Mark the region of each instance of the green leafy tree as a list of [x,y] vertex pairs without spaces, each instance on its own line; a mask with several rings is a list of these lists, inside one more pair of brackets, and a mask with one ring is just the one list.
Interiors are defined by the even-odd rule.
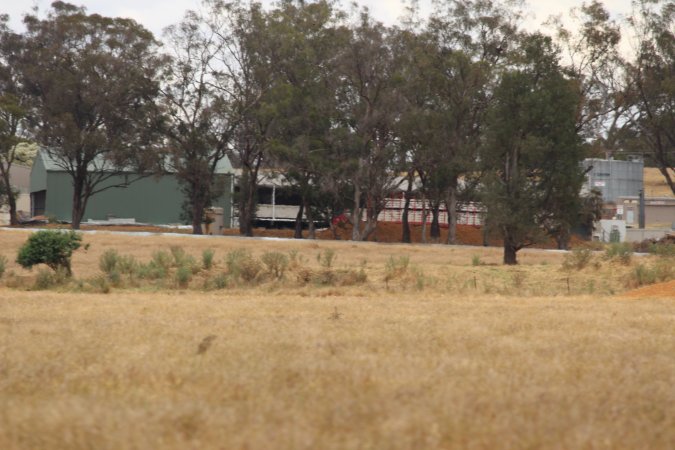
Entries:
[[351,30],[351,36],[340,56],[338,75],[343,81],[337,92],[338,112],[336,127],[333,134],[345,151],[344,158],[335,159],[341,169],[341,174],[351,187],[351,210],[347,216],[353,227],[352,240],[366,240],[375,230],[378,216],[384,206],[387,197],[397,188],[399,183],[397,170],[401,165],[394,128],[400,105],[400,96],[396,88],[395,67],[389,31],[382,24],[375,22],[365,10],[360,16],[358,22]]
[[73,231],[69,232],[65,232],[49,230],[44,230],[33,233],[19,250],[16,262],[26,268],[30,268],[38,264],[44,264],[55,271],[64,270],[68,276],[72,276],[71,263],[71,258],[73,251],[77,250],[81,245],[82,237]]
[[35,128],[35,138],[60,168],[70,175],[73,189],[72,208],[72,228],[79,229],[89,198],[103,190],[127,185],[132,179],[119,184],[113,180],[126,169],[132,168],[141,174],[156,164],[156,97],[158,93],[158,71],[162,61],[157,52],[157,45],[151,33],[131,19],[112,18],[86,13],[86,9],[56,0],[46,17],[24,16],[26,31],[22,36],[19,48],[8,61],[19,71],[23,87],[32,98],[29,113]]
[[647,150],[646,154],[650,161],[657,166],[675,195],[675,31],[673,27],[675,20],[675,3],[668,0],[635,0],[634,5],[634,12],[628,21],[637,39],[637,54],[627,67],[628,87],[626,92],[631,106],[627,126],[632,130],[632,134]]
[[166,29],[165,40],[170,53],[170,63],[165,66],[162,83],[161,94],[166,120],[163,132],[167,140],[168,166],[178,179],[185,197],[183,210],[193,229],[193,234],[202,234],[202,222],[205,208],[223,193],[223,181],[218,173],[219,164],[226,159],[233,141],[240,114],[238,100],[235,96],[236,73],[235,60],[231,52],[233,42],[231,10],[220,2],[207,2],[205,12],[188,11],[181,22]]
[[577,129],[586,140],[600,146],[607,152],[615,152],[620,150],[620,143],[617,138],[623,122],[623,117],[629,105],[623,92],[624,88],[623,66],[624,62],[619,50],[621,39],[620,24],[613,20],[603,4],[597,0],[593,0],[569,11],[576,31],[572,31],[563,24],[561,17],[552,18],[548,24],[553,27],[556,42],[566,56],[564,70],[575,80],[581,101],[577,117]]
[[236,65],[232,68],[236,76],[236,82],[233,86],[236,100],[236,107],[242,112],[235,132],[234,143],[231,149],[232,158],[242,169],[237,181],[238,192],[236,196],[240,235],[253,236],[253,224],[257,207],[257,193],[260,170],[269,162],[270,150],[277,132],[278,123],[281,118],[279,106],[286,99],[283,90],[275,89],[276,74],[269,58],[269,16],[259,3],[252,2],[246,6],[240,0],[227,3],[233,18],[232,35],[233,39],[231,45]]
[[10,225],[18,224],[16,198],[10,177],[12,165],[21,159],[20,146],[27,139],[27,98],[22,89],[17,71],[10,61],[12,56],[18,49],[19,40],[18,36],[10,31],[6,24],[9,18],[5,15],[0,15],[0,186],[0,205],[5,204],[9,205]]
[[583,175],[580,165],[583,155],[580,139],[575,126],[580,98],[573,82],[565,77],[558,63],[559,57],[549,38],[536,34],[524,38],[521,51],[516,62],[517,68],[504,73],[495,93],[486,131],[486,143],[480,156],[486,171],[482,200],[487,208],[489,226],[504,240],[504,264],[517,264],[517,251],[544,238],[546,226],[555,222],[558,226],[568,228],[565,217],[577,217],[581,207],[579,198]]
[[295,238],[302,238],[303,215],[307,218],[310,239],[314,237],[314,224],[315,214],[322,209],[324,199],[329,198],[323,189],[322,176],[326,169],[327,155],[330,150],[329,134],[335,116],[336,58],[341,40],[346,34],[337,28],[341,15],[327,0],[308,3],[297,0],[284,0],[270,13],[268,29],[270,40],[268,47],[269,57],[276,74],[275,88],[280,94],[280,119],[272,152],[272,156],[279,171],[289,183],[296,187],[301,199],[295,227]]

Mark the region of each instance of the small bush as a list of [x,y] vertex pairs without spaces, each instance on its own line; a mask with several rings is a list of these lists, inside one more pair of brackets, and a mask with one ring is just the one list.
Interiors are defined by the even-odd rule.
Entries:
[[362,268],[358,270],[347,269],[349,270],[340,270],[335,273],[332,277],[332,282],[337,285],[344,286],[350,286],[362,284],[367,281],[367,275],[364,269]]
[[262,269],[260,262],[251,255],[247,250],[240,249],[229,252],[226,256],[225,262],[229,274],[233,277],[242,279],[244,281],[249,282],[254,281]]
[[224,289],[228,287],[228,279],[226,274],[222,273],[220,273],[213,278],[213,286],[217,289]]
[[317,261],[319,265],[325,268],[331,268],[333,265],[337,257],[335,251],[331,249],[327,249],[322,252],[319,252],[317,256]]
[[165,273],[172,265],[172,256],[165,251],[160,250],[153,252],[151,263],[155,267],[164,269]]
[[675,257],[675,243],[653,243],[649,245],[648,250],[649,253],[663,257]]
[[2,255],[0,255],[0,279],[2,278],[6,270],[7,263],[7,259],[6,256]]
[[57,270],[53,271],[45,269],[40,269],[37,274],[33,289],[38,290],[45,290],[66,284],[71,277],[65,268],[58,268]]
[[473,255],[472,258],[472,266],[479,266],[483,265],[483,263],[479,255]]
[[33,233],[19,250],[17,258],[17,262],[24,268],[30,268],[38,264],[45,264],[56,272],[60,269],[63,270],[68,277],[72,275],[71,264],[71,258],[73,251],[77,250],[81,245],[82,237],[74,232],[64,232],[48,230],[44,230]]
[[400,277],[406,273],[409,267],[410,262],[410,258],[407,256],[402,256],[398,258],[394,258],[392,255],[385,264],[385,274],[384,281],[387,283],[392,280]]
[[102,254],[99,260],[99,266],[102,272],[106,275],[109,282],[116,286],[120,286],[122,282],[122,275],[125,274],[131,277],[137,272],[137,264],[133,256],[129,255],[119,255],[117,251],[113,249],[109,249]]
[[114,271],[117,267],[120,258],[118,252],[113,249],[108,249],[103,253],[99,259],[99,267],[103,273],[108,274]]
[[605,256],[606,259],[618,259],[622,264],[626,265],[630,264],[633,252],[632,247],[629,243],[613,243],[606,249]]
[[108,273],[107,276],[110,281],[114,286],[119,287],[121,284],[121,276],[120,272],[116,269],[115,269]]
[[99,276],[90,281],[92,287],[95,292],[106,294],[110,293],[111,289],[110,284],[108,280],[105,276]]
[[176,284],[181,288],[187,288],[192,278],[192,271],[190,267],[186,266],[181,266],[176,270],[175,277]]
[[575,270],[581,270],[588,266],[592,259],[593,254],[591,249],[587,248],[578,247],[573,249],[572,252],[565,255],[563,263],[563,269],[568,271]]
[[168,273],[168,269],[158,263],[153,259],[149,263],[145,264],[141,264],[137,265],[134,273],[138,278],[143,279],[149,279],[153,280],[166,278]]
[[293,269],[294,268],[298,268],[302,266],[305,261],[305,259],[302,255],[301,256],[297,250],[291,250],[288,252],[289,264],[289,268]]
[[662,260],[650,267],[644,264],[638,264],[630,274],[626,285],[633,288],[671,280],[675,278],[675,268],[666,261]]
[[54,274],[53,272],[45,269],[40,269],[37,274],[34,286],[34,290],[46,290],[52,287],[56,284]]
[[175,267],[179,267],[183,265],[184,265],[183,262],[186,256],[186,252],[185,251],[182,247],[178,246],[171,246],[170,251],[174,261],[173,264]]
[[135,272],[138,265],[137,261],[135,259],[132,255],[119,255],[116,265],[116,269],[122,274],[133,275]]
[[264,265],[269,275],[274,278],[279,279],[283,278],[285,272],[289,264],[289,258],[284,254],[280,252],[267,252],[262,255],[261,260]]
[[208,270],[212,269],[215,252],[215,251],[211,249],[205,249],[202,253],[202,266],[204,270]]

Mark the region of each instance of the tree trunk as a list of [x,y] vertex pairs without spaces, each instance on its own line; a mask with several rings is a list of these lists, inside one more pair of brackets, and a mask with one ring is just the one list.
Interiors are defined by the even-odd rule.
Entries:
[[2,180],[6,190],[7,194],[7,198],[9,209],[10,221],[10,225],[18,225],[17,213],[16,206],[16,199],[13,192],[10,177],[10,173],[11,165],[8,165],[6,169],[0,164],[0,171],[2,174]]
[[430,230],[430,239],[432,243],[440,243],[440,225],[439,221],[440,211],[440,201],[435,201],[432,207],[431,214],[432,212],[432,218]]
[[83,216],[85,211],[86,201],[84,198],[84,180],[76,176],[73,180],[73,195],[71,217],[71,228],[74,230],[79,230]]
[[192,235],[200,235],[204,234],[202,227],[202,219],[204,215],[204,207],[201,202],[194,198],[197,195],[193,195],[192,204]]
[[353,206],[351,221],[353,226],[352,233],[352,240],[357,241],[361,241],[361,232],[360,227],[361,217],[360,196],[361,198],[360,188],[356,185],[354,195],[354,208]]
[[506,265],[517,265],[517,254],[518,248],[513,241],[513,239],[508,231],[504,233],[504,248],[503,263]]
[[19,224],[18,220],[16,203],[16,199],[13,193],[10,188],[8,195],[8,201],[10,220],[10,226],[14,226]]
[[670,175],[669,171],[670,167],[669,167],[664,164],[659,164],[659,170],[662,174],[666,180],[666,181],[672,192],[675,196],[675,181]]
[[303,239],[302,232],[302,224],[305,205],[304,204],[304,198],[303,200],[299,206],[297,215],[296,216],[295,224],[294,239]]
[[457,235],[457,191],[455,186],[451,186],[448,190],[448,195],[446,199],[446,205],[448,217],[448,229],[447,244],[451,245],[455,245],[457,242],[456,233]]
[[244,225],[244,235],[248,237],[253,237],[253,221],[255,205],[255,199],[254,194],[249,193],[249,197],[247,200],[247,213],[246,222]]
[[409,222],[409,215],[410,205],[412,197],[413,179],[412,173],[408,173],[408,186],[405,193],[405,200],[403,212],[402,217],[402,243],[411,243],[411,234]]
[[366,224],[362,233],[361,238],[362,241],[367,241],[370,236],[376,231],[377,227],[377,215],[378,214],[374,213],[374,218],[372,214],[369,214],[367,218]]
[[560,250],[568,250],[569,246],[570,239],[570,235],[567,231],[562,231],[556,235],[555,238],[557,244],[557,248]]
[[426,199],[423,195],[422,200],[422,218],[421,235],[421,239],[422,243],[427,243],[426,228],[427,230],[427,221],[428,211],[426,207]]
[[240,230],[240,235],[251,237],[253,236],[253,224],[252,224],[255,212],[255,200],[257,185],[257,171],[253,171],[249,168],[244,168],[244,173],[242,178],[243,196],[240,203],[240,222],[239,226]]
[[313,215],[310,205],[308,201],[306,201],[305,204],[305,214],[307,218],[308,224],[308,239],[312,239],[312,240],[316,239],[316,227],[314,222]]

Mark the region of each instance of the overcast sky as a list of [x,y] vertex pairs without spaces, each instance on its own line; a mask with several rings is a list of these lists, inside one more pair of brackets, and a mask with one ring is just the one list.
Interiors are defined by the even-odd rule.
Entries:
[[[68,0],[72,3],[85,6],[90,13],[97,13],[108,16],[119,16],[130,17],[141,23],[159,37],[165,27],[180,20],[185,10],[199,8],[200,0]],[[582,0],[530,0],[528,10],[531,16],[527,23],[528,28],[533,28],[545,21],[548,16],[565,13],[571,8],[582,5]],[[378,19],[388,24],[394,23],[402,14],[404,10],[404,0],[356,0],[360,4],[369,7],[374,16]],[[21,16],[36,4],[43,11],[49,8],[52,0],[0,0],[0,12],[10,14],[12,21],[12,25],[16,30],[20,25]],[[630,0],[604,0],[605,5],[616,18],[620,18],[630,12]],[[419,0],[424,11],[428,11],[431,0]],[[265,4],[272,4],[275,0],[261,0]],[[344,4],[351,3],[344,0]]]

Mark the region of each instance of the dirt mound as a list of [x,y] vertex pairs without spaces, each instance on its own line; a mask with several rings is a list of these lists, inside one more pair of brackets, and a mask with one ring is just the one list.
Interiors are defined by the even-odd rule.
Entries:
[[662,298],[671,298],[675,299],[675,279],[670,281],[664,282],[646,286],[620,294],[622,297],[633,298],[655,298],[653,297]]

